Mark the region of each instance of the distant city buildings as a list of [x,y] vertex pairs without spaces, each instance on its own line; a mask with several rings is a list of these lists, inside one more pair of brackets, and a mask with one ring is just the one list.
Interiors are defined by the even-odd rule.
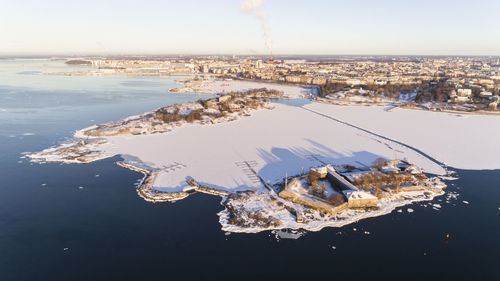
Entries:
[[[294,59],[264,60],[258,57],[216,56],[197,56],[189,57],[151,58],[147,57],[114,59],[103,58],[89,59],[92,63],[93,68],[79,73],[66,73],[70,75],[110,75],[114,74],[137,75],[198,75],[242,79],[263,80],[321,86],[336,84],[354,88],[370,86],[372,90],[378,90],[383,91],[392,87],[398,87],[418,94],[427,91],[437,91],[432,89],[446,83],[445,95],[448,102],[461,103],[469,103],[480,99],[488,108],[493,108],[500,91],[500,65],[497,58],[471,57],[337,57],[330,58],[314,57],[307,59]],[[428,89],[419,87],[427,85]]]

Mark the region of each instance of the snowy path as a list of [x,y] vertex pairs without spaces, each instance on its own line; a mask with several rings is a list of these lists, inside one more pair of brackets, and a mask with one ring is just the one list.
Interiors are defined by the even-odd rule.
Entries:
[[440,165],[407,146],[395,142],[354,126],[300,107],[280,104],[273,104],[276,108],[272,110],[262,110],[254,112],[251,117],[245,117],[235,121],[210,125],[189,124],[164,134],[129,136],[114,136],[108,138],[109,143],[102,147],[106,155],[130,155],[148,166],[159,169],[175,162],[185,164],[184,168],[168,172],[160,172],[154,187],[162,191],[177,192],[186,187],[186,178],[192,177],[205,186],[227,191],[243,190],[264,188],[263,184],[237,163],[253,161],[252,167],[265,182],[275,183],[281,181],[284,177],[299,174],[312,167],[330,163],[336,165],[346,164],[357,165],[361,163],[368,166],[379,157],[393,159],[396,153],[399,158],[407,157],[409,161],[422,168],[427,172],[444,175],[445,171]]
[[327,116],[384,138],[413,149],[421,154],[438,161],[444,165],[460,169],[500,169],[500,158],[494,156],[500,142],[500,133],[494,129],[500,126],[500,116],[474,115],[465,115],[454,113],[448,113],[406,109],[402,108],[389,112],[380,106],[339,106],[314,102],[303,106],[308,109]]
[[[393,139],[387,137],[368,130],[352,124],[338,119],[326,114],[321,113],[314,110],[303,107],[300,107],[303,109],[340,123],[354,128],[360,130],[364,132],[386,140],[392,142],[393,142],[410,149],[416,152],[422,156],[430,160],[439,165],[443,166],[444,165],[432,157],[423,152],[416,148],[409,145]],[[392,148],[389,144],[386,144],[391,150]],[[402,151],[398,151],[396,152],[405,153]],[[358,162],[359,164],[364,165],[363,163]]]

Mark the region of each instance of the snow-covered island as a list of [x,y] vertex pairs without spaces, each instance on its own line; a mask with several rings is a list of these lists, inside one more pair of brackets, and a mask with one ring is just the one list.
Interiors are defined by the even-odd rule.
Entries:
[[319,87],[312,85],[297,85],[281,83],[243,80],[223,79],[187,78],[175,81],[182,84],[185,86],[178,88],[170,89],[169,92],[176,93],[182,93],[193,92],[209,94],[224,94],[237,91],[239,92],[243,91],[247,91],[258,88],[265,88],[272,90],[280,91],[286,94],[287,97],[294,98],[316,96],[319,91]]
[[365,218],[378,216],[392,212],[395,208],[416,202],[430,200],[437,196],[444,194],[445,184],[437,177],[429,178],[423,174],[419,168],[405,161],[399,160],[387,161],[379,157],[373,167],[357,167],[350,165],[344,165],[335,167],[328,165],[311,168],[308,174],[294,177],[290,179],[286,178],[284,183],[273,186],[266,185],[268,192],[252,190],[225,195],[222,203],[225,209],[219,213],[221,223],[224,231],[239,232],[258,232],[264,230],[287,229],[303,229],[311,231],[318,231],[325,227],[340,227]]
[[[159,202],[180,200],[198,191],[222,197],[222,205],[226,208],[218,214],[223,230],[233,232],[257,232],[265,230],[290,228],[316,231],[329,226],[341,226],[366,218],[391,213],[395,208],[417,201],[430,200],[444,193],[445,185],[434,176],[443,176],[447,173],[443,165],[414,148],[424,143],[417,137],[404,143],[389,138],[400,136],[387,131],[385,127],[374,132],[358,125],[383,126],[375,122],[381,115],[395,113],[382,110],[359,107],[350,114],[334,105],[317,103],[295,106],[280,102],[276,99],[298,97],[303,88],[290,92],[262,88],[263,84],[258,87],[227,92],[211,99],[165,107],[110,123],[92,126],[76,132],[72,141],[29,155],[31,161],[44,162],[87,163],[117,155],[123,158],[117,165],[143,173],[144,177],[137,189],[138,195],[148,201]],[[415,129],[426,141],[437,136],[429,123],[431,134]],[[443,162],[450,159],[451,154],[441,153],[439,160]],[[428,112],[412,111],[423,116],[432,117]],[[357,114],[364,109],[367,114],[363,119]],[[464,163],[453,154],[457,166]],[[390,122],[386,122],[387,127],[395,127]],[[475,118],[487,118],[471,116],[469,121]]]

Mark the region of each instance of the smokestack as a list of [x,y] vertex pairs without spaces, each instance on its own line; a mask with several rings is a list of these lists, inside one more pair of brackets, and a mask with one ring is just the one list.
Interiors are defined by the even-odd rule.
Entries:
[[244,13],[250,14],[260,20],[263,31],[263,37],[265,41],[266,48],[269,50],[272,61],[272,52],[273,54],[272,45],[272,41],[270,35],[270,29],[268,23],[268,16],[264,8],[266,0],[244,0],[239,6],[240,11]]

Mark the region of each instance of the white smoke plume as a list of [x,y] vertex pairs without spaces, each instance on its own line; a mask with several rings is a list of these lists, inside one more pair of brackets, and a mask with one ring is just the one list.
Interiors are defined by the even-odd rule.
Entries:
[[261,25],[263,30],[263,35],[267,49],[270,51],[272,58],[272,41],[270,35],[270,29],[268,23],[268,16],[265,10],[265,6],[266,0],[244,0],[239,6],[240,11],[244,13],[251,14],[261,21]]

